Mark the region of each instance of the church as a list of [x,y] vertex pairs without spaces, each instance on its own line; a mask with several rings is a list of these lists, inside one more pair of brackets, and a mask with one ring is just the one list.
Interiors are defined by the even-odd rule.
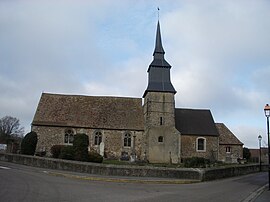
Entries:
[[79,133],[83,133],[89,136],[89,150],[94,150],[100,153],[106,158],[110,159],[129,160],[134,161],[138,160],[153,163],[171,163],[175,164],[180,163],[183,159],[193,157],[203,157],[214,161],[218,160],[226,162],[235,162],[242,157],[242,149],[243,143],[223,124],[219,123],[215,123],[210,110],[206,109],[197,109],[175,108],[175,94],[177,93],[171,81],[171,77],[170,72],[171,66],[165,59],[165,52],[162,43],[159,21],[157,25],[155,46],[153,56],[153,60],[150,64],[147,71],[148,75],[148,85],[145,90],[142,98],[95,96],[71,95],[42,93],[41,97],[32,122],[32,126],[31,130],[36,132],[38,136],[37,151],[45,151],[48,156],[50,155],[50,148],[54,145],[72,145],[74,136]]

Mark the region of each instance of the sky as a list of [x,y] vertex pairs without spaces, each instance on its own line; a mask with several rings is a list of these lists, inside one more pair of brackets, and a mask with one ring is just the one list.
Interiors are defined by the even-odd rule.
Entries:
[[215,122],[222,122],[243,142],[245,147],[258,148],[258,135],[262,136],[262,146],[267,146],[266,121],[263,109],[266,103],[270,103],[269,79],[270,75],[270,1],[266,0],[195,0],[115,0],[111,1],[105,0],[94,1],[78,0],[0,0],[0,118],[7,115],[18,118],[26,133],[30,131],[30,127],[42,92],[53,93],[104,96],[142,97],[147,85],[147,69],[152,60],[158,16],[157,6],[160,8],[159,17],[162,39],[166,60],[172,65],[171,72],[171,80],[177,92],[175,96],[176,108],[210,109]]

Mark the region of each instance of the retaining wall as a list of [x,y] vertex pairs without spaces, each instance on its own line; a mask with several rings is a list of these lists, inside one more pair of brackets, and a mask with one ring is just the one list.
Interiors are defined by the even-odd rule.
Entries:
[[[259,172],[259,165],[238,165],[233,167],[219,168],[167,168],[144,166],[114,165],[96,164],[98,163],[81,162],[66,160],[24,155],[12,154],[4,153],[0,153],[0,161],[5,161],[25,165],[44,168],[70,171],[86,173],[93,174],[113,176],[123,176],[146,177],[171,178],[196,180],[205,181],[235,176],[247,174],[257,172]],[[263,165],[263,170],[267,170],[267,165]]]

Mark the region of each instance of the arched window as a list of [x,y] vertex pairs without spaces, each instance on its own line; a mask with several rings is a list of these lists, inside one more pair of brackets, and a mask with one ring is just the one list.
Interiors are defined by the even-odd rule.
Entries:
[[127,133],[124,135],[124,147],[131,147],[131,134]]
[[94,139],[94,144],[96,145],[100,145],[100,144],[102,141],[102,133],[99,131],[98,130],[95,134]]
[[159,136],[158,138],[158,142],[161,143],[163,142],[163,136]]
[[65,132],[64,141],[64,143],[69,144],[73,144],[74,137],[74,133],[73,130],[69,129],[68,128]]
[[206,139],[202,137],[200,137],[196,139],[196,150],[199,151],[204,151],[202,152],[206,151]]

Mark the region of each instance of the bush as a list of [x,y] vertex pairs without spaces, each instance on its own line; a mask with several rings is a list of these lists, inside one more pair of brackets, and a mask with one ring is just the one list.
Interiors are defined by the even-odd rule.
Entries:
[[98,163],[102,163],[103,161],[103,157],[101,155],[94,151],[90,151],[92,152],[89,152],[89,159],[87,159],[91,162]]
[[243,149],[243,158],[245,158],[248,162],[250,160],[251,154],[249,149],[245,147]]
[[53,158],[59,158],[59,157],[61,153],[62,148],[63,150],[64,145],[53,145],[51,148],[51,153]]
[[76,134],[76,137],[75,135],[73,143],[74,153],[74,159],[78,161],[87,161],[89,160],[88,151],[89,139],[87,135],[85,134]]
[[194,168],[199,167],[207,167],[205,166],[210,164],[210,160],[208,159],[207,159],[200,157],[190,157],[192,158],[188,158],[184,159],[184,167],[189,167],[190,169],[190,167]]
[[34,155],[35,153],[37,142],[37,135],[34,131],[30,131],[32,132],[27,133],[23,139],[21,143],[21,153],[23,154],[30,155]]
[[69,160],[74,160],[74,150],[73,146],[68,145],[64,145],[62,149],[61,150],[61,154],[60,152],[59,158]]

